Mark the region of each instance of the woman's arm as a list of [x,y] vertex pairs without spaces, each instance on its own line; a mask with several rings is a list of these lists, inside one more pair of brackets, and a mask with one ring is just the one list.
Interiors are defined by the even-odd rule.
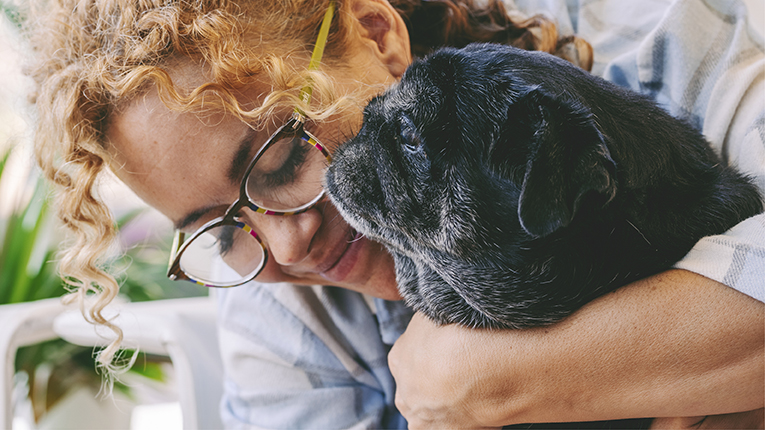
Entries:
[[522,331],[471,330],[452,325],[437,327],[420,315],[416,316],[389,355],[390,366],[397,383],[396,403],[413,428],[473,428],[532,422],[591,421],[630,417],[658,417],[715,415],[763,408],[765,399],[765,304],[707,278],[682,270],[672,270],[631,284],[589,304],[565,320],[553,326]]

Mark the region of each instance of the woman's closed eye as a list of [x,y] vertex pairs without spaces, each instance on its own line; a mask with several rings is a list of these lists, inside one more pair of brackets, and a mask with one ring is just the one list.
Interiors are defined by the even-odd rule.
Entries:
[[307,157],[310,146],[297,136],[291,139],[277,142],[274,146],[268,149],[256,166],[258,177],[257,183],[265,189],[276,189],[292,184],[300,169]]

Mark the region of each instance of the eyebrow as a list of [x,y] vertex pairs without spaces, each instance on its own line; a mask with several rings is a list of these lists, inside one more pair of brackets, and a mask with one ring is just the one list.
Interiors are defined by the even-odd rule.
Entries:
[[238,144],[238,148],[235,154],[227,173],[227,176],[230,181],[235,184],[239,182],[244,174],[246,169],[249,165],[250,161],[249,155],[252,148],[252,141],[259,132],[251,127]]
[[[254,129],[249,129],[243,138],[239,142],[235,154],[227,171],[226,175],[232,184],[239,184],[240,181],[251,160],[248,156],[251,150],[252,142],[255,137],[259,132]],[[194,210],[178,221],[174,223],[174,228],[178,230],[182,230],[195,222],[214,209],[218,208],[219,204]]]
[[187,227],[201,218],[206,214],[214,209],[218,207],[217,205],[215,206],[211,206],[198,209],[191,212],[184,217],[180,221],[175,222],[174,227],[177,230],[182,230]]

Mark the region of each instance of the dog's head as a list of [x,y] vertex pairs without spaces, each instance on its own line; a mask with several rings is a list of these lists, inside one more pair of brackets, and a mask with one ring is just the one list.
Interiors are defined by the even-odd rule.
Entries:
[[[536,276],[542,284],[549,275],[527,248],[532,241],[554,241],[559,232],[566,229],[588,205],[603,204],[615,195],[614,165],[589,109],[578,98],[564,94],[563,88],[577,87],[579,70],[550,56],[494,45],[472,45],[463,49],[445,49],[411,65],[399,83],[367,104],[360,133],[337,150],[327,175],[327,190],[335,205],[354,228],[387,246],[395,258],[399,287],[407,302],[439,322],[458,322],[472,326],[515,326],[498,316],[498,307],[514,303],[521,309],[541,300],[537,293],[509,289],[517,276]],[[552,321],[526,321],[516,326],[538,324]],[[522,270],[515,274],[513,268],[530,265]]]

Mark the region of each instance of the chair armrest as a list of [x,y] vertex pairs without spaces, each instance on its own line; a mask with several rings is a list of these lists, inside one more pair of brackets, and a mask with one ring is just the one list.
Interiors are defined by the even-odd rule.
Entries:
[[11,428],[13,419],[12,391],[13,387],[13,377],[15,370],[15,361],[17,350],[22,347],[53,339],[58,337],[52,328],[54,319],[66,309],[59,298],[53,298],[38,301],[4,305],[0,306],[0,356],[4,361],[4,366],[0,376],[0,427],[5,428]]
[[[125,348],[133,348],[150,353],[169,356],[175,370],[184,428],[222,428],[218,409],[222,392],[222,365],[218,346],[216,322],[217,311],[214,301],[208,297],[173,299],[146,302],[117,304],[106,309],[103,315],[113,318],[112,322],[123,330]],[[66,311],[54,320],[53,329],[62,338],[74,344],[86,346],[102,346],[109,343],[111,332],[103,327],[96,327],[87,322],[78,311]]]

